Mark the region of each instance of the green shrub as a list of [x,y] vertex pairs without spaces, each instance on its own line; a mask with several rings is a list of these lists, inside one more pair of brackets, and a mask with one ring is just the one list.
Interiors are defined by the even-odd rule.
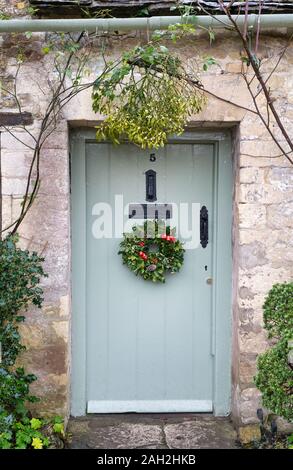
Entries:
[[280,341],[273,347],[260,356],[257,361],[258,373],[255,380],[256,385],[262,393],[262,401],[265,407],[266,407],[274,413],[289,420],[293,420],[293,372],[288,363],[288,344],[286,339]]
[[264,323],[270,338],[286,338],[289,340],[293,338],[293,283],[289,283],[287,284],[275,284],[270,291],[268,296],[265,301],[263,308],[264,314]]
[[[9,418],[11,422],[23,418],[27,416],[26,402],[36,402],[38,399],[30,394],[29,387],[32,382],[36,380],[36,376],[32,374],[26,374],[23,368],[19,368],[14,371],[9,370],[6,368],[0,367],[0,417],[4,416]],[[1,420],[0,422],[0,431],[1,429]]]
[[36,397],[30,395],[29,386],[37,378],[33,375],[25,373],[24,368],[14,368],[16,359],[20,352],[26,348],[21,343],[19,331],[19,324],[25,320],[24,315],[19,313],[25,311],[31,303],[41,308],[43,291],[39,286],[41,277],[45,275],[42,266],[43,259],[35,253],[20,249],[17,245],[18,236],[9,236],[0,242],[0,339],[2,356],[0,370],[0,430],[4,428],[7,433],[7,426],[13,426],[18,420],[28,418],[26,404],[37,400]]
[[39,285],[41,278],[45,275],[42,265],[44,259],[38,256],[35,252],[31,253],[27,250],[23,250],[17,247],[18,236],[9,236],[0,242],[0,339],[2,356],[0,366],[0,449],[8,449],[12,448],[23,449],[27,448],[40,449],[50,446],[50,438],[46,435],[51,425],[50,436],[59,434],[63,439],[64,431],[62,418],[57,418],[52,422],[44,421],[32,417],[27,407],[28,403],[38,401],[36,397],[30,394],[29,385],[37,379],[35,375],[26,373],[23,367],[15,368],[15,364],[18,354],[26,348],[20,343],[19,324],[26,319],[23,314],[31,304],[41,308],[43,297],[43,292]]
[[31,253],[27,250],[23,250],[17,247],[18,236],[9,236],[0,242],[0,340],[2,347],[2,366],[10,366],[14,364],[17,356],[24,348],[21,344],[18,330],[19,324],[25,320],[25,317],[19,313],[24,311],[32,304],[40,308],[43,300],[43,292],[39,285],[41,278],[45,275],[42,265],[44,259],[38,256],[35,252]]
[[293,420],[293,371],[288,362],[289,346],[289,342],[293,337],[293,283],[277,284],[272,287],[264,303],[264,321],[265,327],[268,331],[269,337],[275,339],[277,342],[273,347],[258,357],[257,366],[258,371],[254,382],[262,394],[262,401],[265,407],[274,413],[288,420]]

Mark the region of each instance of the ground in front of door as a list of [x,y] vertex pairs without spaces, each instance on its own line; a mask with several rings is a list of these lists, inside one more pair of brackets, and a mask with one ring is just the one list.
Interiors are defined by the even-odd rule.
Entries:
[[232,424],[228,418],[216,418],[211,415],[202,415],[190,414],[132,414],[92,415],[80,418],[71,418],[68,425],[69,441],[68,447],[74,449],[194,449],[207,448],[230,449],[237,448],[236,435]]

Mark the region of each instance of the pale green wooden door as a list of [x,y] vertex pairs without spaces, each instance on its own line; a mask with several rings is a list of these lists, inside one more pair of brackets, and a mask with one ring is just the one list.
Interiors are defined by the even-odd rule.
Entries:
[[[157,161],[150,161],[150,152],[141,150],[129,143],[115,147],[109,144],[86,143],[86,152],[86,263],[86,396],[88,412],[112,412],[133,411],[148,412],[189,411],[212,411],[213,406],[212,305],[212,285],[210,280],[212,271],[213,231],[215,212],[213,205],[214,167],[214,144],[173,143],[154,153]],[[179,273],[169,276],[165,284],[154,284],[138,278],[123,265],[118,252],[120,238],[111,238],[108,231],[105,239],[97,239],[94,235],[95,221],[101,216],[97,204],[102,202],[110,204],[114,212],[105,216],[106,224],[112,219],[112,232],[115,232],[115,197],[123,195],[124,206],[130,203],[146,203],[145,172],[150,169],[156,170],[157,184],[157,203],[179,204],[185,203],[185,207],[179,215],[179,223],[189,210],[190,231],[195,241],[199,239],[199,218],[198,207],[206,206],[209,214],[209,242],[206,249],[196,242],[196,247],[186,250],[184,266]],[[195,227],[191,228],[192,210]],[[128,220],[127,209],[124,216]]]

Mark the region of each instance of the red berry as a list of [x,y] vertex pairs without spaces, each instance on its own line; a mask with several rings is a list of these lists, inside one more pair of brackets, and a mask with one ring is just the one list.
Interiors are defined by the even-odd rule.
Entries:
[[139,255],[143,260],[147,260],[148,258],[146,254],[142,251],[141,252],[140,250]]
[[145,247],[145,243],[142,241],[143,242],[139,242],[139,246],[143,247],[144,245]]

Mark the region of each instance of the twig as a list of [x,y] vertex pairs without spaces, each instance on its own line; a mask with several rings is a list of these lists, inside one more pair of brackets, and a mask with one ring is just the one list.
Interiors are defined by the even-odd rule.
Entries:
[[[242,40],[243,46],[244,48],[250,63],[255,73],[256,77],[260,84],[263,92],[268,104],[270,110],[281,132],[288,144],[291,150],[293,150],[293,143],[290,138],[277,112],[263,78],[259,69],[259,67],[255,58],[251,52],[248,44],[237,24],[233,18],[229,10],[223,5],[223,0],[219,0],[227,17],[228,17]],[[254,104],[261,120],[265,125],[270,134],[275,142],[279,147],[281,151],[283,151],[282,147],[269,128],[267,127],[266,122],[261,113],[257,105],[256,99],[253,94],[249,88],[250,93],[253,99]],[[293,164],[293,160],[284,152],[289,161]]]
[[291,164],[293,164],[293,160],[289,155],[289,153],[285,151],[272,131],[269,126],[262,114],[260,110],[256,99],[248,83],[247,78],[244,73],[243,76],[244,80],[247,85],[247,87],[252,99],[256,110],[259,117],[267,130],[275,143],[278,146],[282,153],[288,160]]

